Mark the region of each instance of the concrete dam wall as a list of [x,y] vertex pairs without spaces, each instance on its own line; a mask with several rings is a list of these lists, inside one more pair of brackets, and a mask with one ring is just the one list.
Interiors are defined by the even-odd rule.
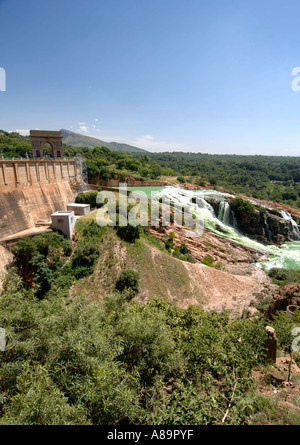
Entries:
[[52,213],[58,210],[66,210],[67,204],[74,201],[78,176],[77,166],[74,160],[42,160],[38,161],[26,160],[2,160],[0,163],[0,239],[7,237],[28,229],[34,228],[39,220],[49,221]]

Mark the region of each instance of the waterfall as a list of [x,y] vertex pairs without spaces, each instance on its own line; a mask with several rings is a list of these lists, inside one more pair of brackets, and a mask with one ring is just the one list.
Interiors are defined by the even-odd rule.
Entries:
[[[178,205],[183,206],[187,209],[203,222],[205,228],[219,235],[229,238],[247,246],[272,254],[277,254],[279,249],[277,246],[266,246],[241,234],[236,227],[235,219],[233,217],[233,225],[229,224],[231,212],[230,206],[227,201],[221,201],[217,216],[213,208],[209,203],[205,201],[206,191],[185,190],[175,187],[169,186],[154,196],[157,200],[162,198],[166,201],[172,201]],[[220,199],[228,196],[225,193],[222,197],[219,192]],[[206,194],[211,197],[211,192]],[[195,203],[195,197],[197,198]]]
[[[226,199],[228,195],[219,193],[218,195],[213,191],[204,191],[186,190],[170,186],[152,196],[156,200],[163,199],[167,201],[172,201],[177,205],[186,209],[202,220],[205,228],[217,234],[235,241],[246,246],[256,249],[271,255],[267,261],[262,263],[257,263],[257,266],[262,267],[267,270],[269,270],[274,267],[300,269],[300,244],[299,227],[289,214],[285,212],[282,215],[290,224],[293,235],[297,241],[287,243],[280,247],[271,244],[267,246],[251,239],[243,235],[238,231],[234,216]],[[209,197],[218,197],[221,201],[216,213],[213,208],[204,198]],[[272,233],[269,227],[266,217],[264,226],[270,238]]]
[[263,215],[264,222],[265,228],[265,229],[267,233],[269,242],[272,242],[273,236],[272,231],[271,231],[267,220],[267,216],[264,212]]
[[300,232],[299,227],[296,222],[292,217],[291,214],[282,210],[280,212],[285,221],[287,221],[289,225],[289,227],[291,234],[291,238],[296,241],[300,241]]
[[218,218],[222,223],[226,225],[230,225],[231,210],[230,206],[228,202],[224,200],[220,202],[218,214]]

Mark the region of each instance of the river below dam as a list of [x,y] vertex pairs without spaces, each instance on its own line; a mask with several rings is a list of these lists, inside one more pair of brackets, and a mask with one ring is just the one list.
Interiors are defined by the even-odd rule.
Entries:
[[[154,200],[160,200],[173,202],[175,206],[182,206],[202,221],[204,228],[209,230],[219,235],[232,240],[248,247],[256,249],[269,255],[268,260],[255,264],[259,267],[261,267],[268,271],[273,268],[288,268],[300,270],[300,234],[299,227],[290,214],[280,211],[283,218],[289,221],[295,233],[295,240],[286,243],[281,246],[273,244],[266,245],[252,239],[244,235],[237,229],[236,224],[229,205],[226,198],[235,196],[213,190],[186,190],[182,188],[173,186],[162,186],[158,187],[128,187],[128,190],[146,196]],[[212,206],[206,199],[213,198],[220,201],[219,209],[217,215]]]

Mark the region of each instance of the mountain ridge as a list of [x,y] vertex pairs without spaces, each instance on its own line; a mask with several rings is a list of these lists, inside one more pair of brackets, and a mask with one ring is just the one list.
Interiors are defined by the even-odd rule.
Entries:
[[149,152],[138,147],[132,146],[124,143],[112,142],[106,142],[102,140],[89,136],[87,136],[77,133],[64,129],[60,129],[63,137],[63,141],[66,145],[70,145],[74,147],[84,147],[93,148],[97,146],[99,147],[104,146],[108,148],[113,151],[117,151],[127,153],[147,153]]

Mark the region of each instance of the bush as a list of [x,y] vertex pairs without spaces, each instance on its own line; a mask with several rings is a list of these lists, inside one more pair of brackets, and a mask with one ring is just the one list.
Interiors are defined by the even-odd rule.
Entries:
[[92,219],[81,218],[77,220],[75,228],[75,232],[79,235],[80,238],[84,238],[85,241],[91,241],[98,242],[101,237],[105,231],[106,227],[102,227],[98,225],[96,220]]
[[14,262],[18,272],[22,277],[27,287],[34,286],[36,291],[36,295],[40,298],[44,297],[45,293],[49,291],[59,274],[61,269],[68,259],[66,257],[71,255],[72,251],[72,245],[70,241],[64,238],[64,236],[56,232],[52,232],[30,237],[25,237],[19,240],[17,244],[11,249],[14,256]]
[[232,199],[229,204],[235,215],[238,220],[245,220],[249,221],[254,214],[255,212],[255,206],[251,203],[250,202],[239,197],[235,197],[237,198]]
[[117,226],[117,234],[121,239],[131,243],[134,243],[136,239],[139,239],[141,234],[141,226],[139,225],[135,227],[129,224],[126,226]]
[[75,201],[76,203],[85,204],[89,204],[92,210],[94,208],[99,208],[103,206],[103,204],[98,204],[97,201],[98,191],[87,191],[89,192],[79,193],[76,197]]
[[211,255],[206,255],[202,261],[202,265],[203,263],[204,265],[218,269],[222,268],[221,267],[221,263],[219,262],[215,263],[214,260]]
[[88,275],[92,273],[94,269],[95,263],[99,256],[100,252],[99,247],[92,242],[79,242],[75,250],[72,260],[72,267],[74,270],[74,276],[78,279]]
[[121,292],[128,291],[128,290],[134,294],[132,295],[136,295],[138,291],[139,279],[139,274],[136,272],[132,270],[125,270],[123,271],[122,271],[116,283],[116,289]]
[[207,266],[212,267],[214,263],[214,260],[211,255],[206,255],[202,261],[202,265],[203,264]]
[[184,243],[182,243],[180,247],[180,252],[184,255],[188,254],[189,252],[187,245]]
[[[196,261],[193,256],[188,253],[188,249],[186,245],[182,243],[181,247],[176,246],[173,251],[173,257],[174,257],[181,260],[182,261],[186,261],[192,263],[196,263]],[[167,241],[165,245],[167,248]]]
[[295,269],[290,269],[272,268],[268,273],[274,283],[280,285],[280,286],[284,286],[293,282],[295,282],[300,281],[300,271],[294,270]]
[[[0,297],[0,326],[5,329],[8,340],[5,354],[0,353],[0,424],[60,424],[127,425],[187,425],[196,424],[205,425],[222,424],[225,412],[229,413],[225,424],[240,425],[256,423],[263,408],[257,406],[256,384],[251,370],[256,369],[267,374],[269,368],[263,368],[267,335],[265,328],[266,320],[250,319],[233,319],[228,311],[204,311],[200,306],[190,305],[188,309],[183,309],[164,299],[154,298],[145,303],[133,301],[128,304],[123,294],[118,292],[105,302],[98,300],[92,302],[78,295],[73,299],[62,300],[60,291],[43,300],[38,300],[24,287],[20,278],[14,271],[10,270],[4,281]],[[279,346],[288,350],[292,340],[291,331],[293,322],[283,312],[273,323],[278,336]],[[286,415],[275,420],[281,424],[289,424],[294,421]]]
[[[176,246],[173,251],[173,257],[178,258],[176,259],[186,260],[186,257],[183,255],[182,255],[178,246]],[[165,245],[167,249],[167,242]]]
[[191,254],[187,253],[186,256],[186,260],[191,263],[195,263],[197,262],[193,256]]

